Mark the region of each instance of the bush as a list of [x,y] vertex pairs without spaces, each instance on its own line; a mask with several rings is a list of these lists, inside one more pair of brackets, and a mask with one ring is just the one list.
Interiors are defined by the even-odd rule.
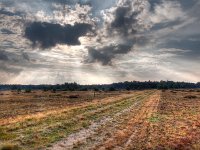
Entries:
[[26,88],[25,93],[31,93],[31,89],[27,89]]
[[69,95],[68,98],[79,98],[79,95]]
[[87,88],[84,88],[80,89],[80,91],[88,91],[88,89]]
[[195,92],[195,90],[189,90],[189,92]]
[[97,92],[100,90],[96,88],[93,90]]
[[52,92],[55,93],[56,93],[56,89],[52,89]]
[[44,88],[43,91],[46,92],[49,90],[46,88]]

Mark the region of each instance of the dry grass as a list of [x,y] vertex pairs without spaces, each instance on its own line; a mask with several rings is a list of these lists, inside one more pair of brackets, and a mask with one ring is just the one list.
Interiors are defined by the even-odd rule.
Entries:
[[[152,123],[150,131],[150,136],[149,138],[151,139],[150,146],[153,149],[193,149],[198,150],[200,147],[200,121],[199,123],[200,115],[200,102],[199,93],[195,90],[180,90],[182,91],[177,91],[177,93],[172,95],[170,91],[168,91],[162,92],[161,99],[158,112],[159,118],[162,118],[162,120],[157,122],[157,121]],[[190,100],[193,99],[192,101]]]
[[[93,92],[60,92],[55,92],[57,93],[38,91],[33,91],[30,93],[24,93],[22,92],[18,94],[17,91],[4,91],[6,92],[1,92],[2,96],[0,96],[0,104],[1,102],[0,109],[0,118],[5,118],[14,117],[19,115],[30,114],[47,111],[50,110],[54,109],[59,108],[59,109],[64,107],[74,105],[81,104],[84,102],[90,102],[94,100]],[[116,92],[114,93],[106,93],[96,94],[96,99],[100,99],[113,96],[114,95],[118,95],[123,93]],[[70,99],[69,96],[71,95],[79,95],[79,97],[75,99]]]
[[[88,92],[80,92],[68,93],[69,95],[79,93],[77,94],[81,96],[72,101],[67,98],[69,96],[65,93],[58,93],[58,92],[54,94],[45,92],[42,96],[42,91],[35,91],[29,94],[25,93],[22,95],[13,95],[12,96],[10,92],[6,93],[6,97],[1,97],[1,101],[5,108],[8,108],[10,104],[16,112],[16,114],[10,113],[12,111],[9,109],[3,109],[4,115],[0,114],[5,117],[0,120],[1,125],[0,132],[0,144],[6,142],[11,142],[17,144],[24,149],[36,149],[44,147],[65,137],[70,134],[79,130],[84,127],[85,128],[90,125],[91,121],[96,121],[104,116],[108,116],[116,113],[122,110],[132,104],[132,101],[129,100],[129,97],[136,96],[144,92],[136,92],[127,94],[124,92],[115,92],[103,93],[96,95],[95,99],[91,98],[89,101],[88,98],[93,94]],[[24,104],[28,105],[30,107],[24,107]],[[24,113],[29,113],[25,116]],[[44,110],[40,110],[41,107]],[[40,105],[36,107],[35,105]],[[63,101],[63,97],[65,98]],[[48,98],[50,99],[48,102]]]
[[[157,149],[179,149],[183,150],[190,149],[199,150],[200,148],[200,100],[198,91],[194,90],[176,90],[176,94],[168,90],[161,91],[160,97],[159,95],[151,97],[145,100],[136,107],[138,108],[133,108],[128,115],[124,115],[125,118],[122,123],[120,118],[116,118],[116,119],[111,126],[107,126],[100,130],[102,133],[97,136],[95,141],[93,140],[87,141],[88,144],[84,144],[79,147],[80,149],[84,146],[84,148],[99,149],[148,149],[152,150]],[[191,100],[187,95],[195,95],[197,98]],[[158,97],[159,101],[156,101]],[[91,137],[94,139],[96,137]],[[102,141],[102,137],[104,137]],[[109,136],[102,136],[107,135]]]
[[[154,92],[154,91],[119,92],[101,92],[97,93],[95,99],[92,92],[58,92],[54,93],[50,92],[32,91],[32,93],[23,93],[17,94],[14,92],[3,92],[0,98],[1,117],[0,122],[0,145],[4,143],[13,143],[23,149],[37,149],[46,148],[68,136],[90,126],[90,124],[98,121],[105,117],[112,117],[121,112],[121,117],[117,117],[109,123],[102,126],[98,129],[96,134],[84,141],[78,141],[74,146],[75,149],[85,149],[89,148],[98,149],[104,148],[111,149],[193,149],[200,149],[200,93],[196,90],[166,90]],[[70,95],[79,95],[79,98],[69,98]],[[123,111],[131,107],[131,110],[124,114]]]
[[[100,100],[104,98],[107,98],[119,95],[127,94],[125,92],[123,93],[115,92],[97,93],[95,99],[93,96],[93,92],[57,92],[57,93],[38,91],[32,91],[32,93],[24,93],[16,94],[16,92],[13,92],[7,91],[1,94],[5,94],[4,95],[0,97],[0,125],[6,124],[7,123],[18,122],[22,120],[34,118],[42,118],[49,115],[64,111],[67,109],[72,109],[93,103],[95,103]],[[79,97],[77,98],[70,98],[68,97],[72,95],[79,95]]]

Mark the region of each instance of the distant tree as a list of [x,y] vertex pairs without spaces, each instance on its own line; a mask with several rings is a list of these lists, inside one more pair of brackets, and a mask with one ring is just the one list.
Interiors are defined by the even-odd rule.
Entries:
[[130,87],[126,87],[126,90],[129,91],[132,89]]
[[109,91],[115,91],[117,90],[113,87],[111,87],[110,86]]
[[98,88],[94,88],[94,92],[95,90],[96,92],[100,90]]
[[57,90],[73,91],[80,90],[84,91],[89,90],[99,89],[112,91],[119,90],[133,90],[138,89],[142,90],[147,89],[169,89],[192,88],[200,88],[200,82],[196,83],[179,82],[167,81],[159,81],[161,82],[155,81],[144,81],[146,82],[132,81],[131,82],[125,81],[127,82],[122,82],[110,84],[96,85],[80,85],[76,83],[69,83],[53,85],[0,85],[0,90],[11,90],[15,91],[20,88],[20,89],[24,90],[28,89],[27,91],[29,91],[29,89],[35,90],[42,90],[46,91],[47,89],[50,90],[56,89]]
[[200,82],[199,82],[196,84],[197,88],[200,88]]
[[56,88],[53,88],[52,91],[54,93],[56,93],[57,89],[56,91]]
[[102,91],[105,91],[105,88],[103,86]]
[[86,88],[81,88],[80,91],[88,91],[88,89]]

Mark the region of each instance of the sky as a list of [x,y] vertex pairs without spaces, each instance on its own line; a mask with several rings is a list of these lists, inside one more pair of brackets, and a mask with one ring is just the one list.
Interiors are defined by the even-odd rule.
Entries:
[[0,84],[60,84],[66,82],[76,82],[82,84],[103,84],[115,82],[139,80],[137,81],[154,81],[167,80],[193,82],[200,82],[200,0],[33,0],[0,0]]

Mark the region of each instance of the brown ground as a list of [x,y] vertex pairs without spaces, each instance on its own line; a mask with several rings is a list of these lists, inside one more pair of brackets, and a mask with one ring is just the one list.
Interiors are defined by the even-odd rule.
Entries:
[[168,149],[178,149],[185,150],[194,149],[199,150],[200,148],[200,94],[199,90],[179,90],[169,91],[170,90],[162,92],[161,96],[161,100],[159,106],[159,110],[157,116],[158,117],[160,121],[153,123],[151,129],[152,148],[161,149],[163,148]]
[[149,123],[147,119],[154,113],[157,112],[157,108],[159,103],[160,97],[160,93],[158,92],[149,97],[148,99],[140,108],[137,112],[134,112],[134,115],[127,123],[120,126],[119,130],[115,131],[111,136],[110,138],[106,139],[106,141],[101,144],[102,145],[95,147],[98,149],[116,149],[114,148],[123,149],[129,149],[140,146],[145,146],[145,144],[147,141],[147,134],[149,126]]
[[[25,125],[22,124],[24,129],[30,129],[37,133],[38,139],[34,141],[34,146],[40,148],[39,144],[45,149],[58,150],[75,149],[108,150],[112,149],[117,150],[133,150],[150,149],[155,150],[160,149],[189,150],[191,149],[200,150],[200,94],[199,90],[163,90],[161,91],[148,91],[126,92],[117,92],[99,93],[95,99],[93,99],[93,93],[89,92],[78,92],[72,93],[81,95],[79,99],[73,100],[67,98],[68,95],[73,94],[68,92],[54,93],[48,92],[44,94],[44,92],[27,93],[17,95],[10,92],[5,92],[0,97],[0,125],[3,125],[3,129],[25,136],[30,133],[31,137],[33,133],[25,132],[20,133],[20,129],[15,128],[18,122],[25,122]],[[44,136],[49,136],[48,140],[43,138],[42,130],[45,130],[49,132],[54,132],[62,138],[58,138],[55,140],[51,140],[54,136],[51,134]],[[87,121],[88,125],[71,124],[77,126],[77,130],[72,130],[70,123],[77,120],[80,123]],[[50,125],[43,124],[42,122],[42,118],[48,118],[44,121],[48,122],[52,117],[56,119],[51,120]],[[66,125],[65,118],[73,117],[69,123],[70,131]],[[48,149],[44,147],[45,142],[51,142]],[[28,119],[32,119],[32,118],[36,119],[33,124],[30,124]],[[25,142],[23,149],[31,149]],[[38,142],[40,138],[44,140],[43,144]],[[56,131],[64,128],[65,129],[58,132]],[[70,132],[65,135],[64,131]],[[78,113],[73,115],[71,112]],[[0,136],[0,144],[1,142],[1,134]],[[44,126],[44,129],[40,128]]]

